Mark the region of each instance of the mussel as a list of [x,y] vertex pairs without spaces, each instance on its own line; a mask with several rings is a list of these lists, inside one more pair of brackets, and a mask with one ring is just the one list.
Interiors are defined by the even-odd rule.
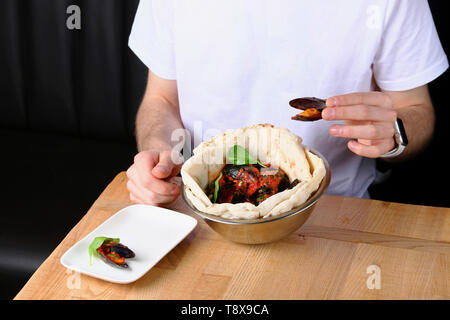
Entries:
[[[219,181],[218,198],[218,203],[235,203],[249,202],[257,205],[269,197],[277,193],[293,187],[298,183],[298,180],[293,181],[291,184],[287,175],[281,169],[269,166],[265,168],[258,164],[252,165],[235,165],[227,164],[222,171],[223,175]],[[211,183],[208,193],[211,198],[214,191],[214,187]]]
[[256,167],[252,165],[233,165],[229,164],[224,167],[223,172],[226,175],[236,180],[243,180],[245,176],[248,179],[252,181],[256,181],[258,179],[259,173],[257,167]]
[[118,242],[110,241],[105,241],[97,250],[97,252],[102,259],[106,262],[122,268],[127,268],[129,267],[125,260],[127,258],[131,258],[135,257],[135,253],[130,249],[126,246]]
[[290,106],[297,109],[305,110],[302,112],[290,118],[294,120],[305,121],[314,121],[322,119],[321,113],[326,107],[326,102],[325,100],[313,97],[305,97],[303,98],[299,98],[289,101]]

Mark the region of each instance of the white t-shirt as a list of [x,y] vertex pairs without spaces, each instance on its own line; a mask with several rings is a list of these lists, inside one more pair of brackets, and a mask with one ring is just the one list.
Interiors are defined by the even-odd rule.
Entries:
[[325,156],[331,165],[332,180],[327,193],[367,198],[367,189],[375,177],[375,160],[357,156],[346,148],[348,140],[331,136],[328,131],[332,121],[303,122],[290,120],[299,111],[289,107],[288,102],[294,98],[308,96],[327,98],[334,95],[375,90],[375,82],[382,90],[399,91],[412,89],[432,81],[447,69],[448,62],[439,40],[427,1],[423,0],[323,0],[319,1],[301,0],[231,0],[223,1],[201,0],[141,0],[129,40],[129,46],[151,71],[163,78],[177,80],[181,115],[185,127],[191,131],[197,144],[221,132],[258,123],[269,123],[287,128],[302,138],[304,144],[317,150]]

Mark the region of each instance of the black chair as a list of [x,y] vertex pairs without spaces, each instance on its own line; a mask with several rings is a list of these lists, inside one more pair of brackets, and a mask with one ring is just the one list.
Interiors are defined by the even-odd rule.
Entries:
[[[51,0],[32,0],[26,1],[4,0],[0,14],[0,30],[2,42],[0,49],[0,95],[1,99],[0,132],[2,139],[1,166],[3,181],[0,241],[2,245],[0,264],[0,298],[12,298],[55,247],[86,212],[101,192],[117,173],[128,168],[136,151],[133,134],[135,115],[145,89],[147,69],[126,46],[138,1],[106,0],[73,1]],[[70,30],[66,27],[67,7],[74,4],[81,8],[81,30]]]

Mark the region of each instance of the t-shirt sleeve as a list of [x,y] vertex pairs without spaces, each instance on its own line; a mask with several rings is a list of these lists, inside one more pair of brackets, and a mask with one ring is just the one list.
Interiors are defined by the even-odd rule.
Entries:
[[379,87],[384,90],[395,91],[409,90],[427,84],[442,74],[449,67],[447,57],[441,45],[427,0],[390,0],[387,9],[379,48],[374,60],[373,67],[374,76]]
[[129,46],[141,61],[154,73],[158,76],[165,79],[176,80],[176,68],[174,54],[174,47],[173,24],[174,20],[173,3],[171,0],[141,0],[137,10],[129,39]]

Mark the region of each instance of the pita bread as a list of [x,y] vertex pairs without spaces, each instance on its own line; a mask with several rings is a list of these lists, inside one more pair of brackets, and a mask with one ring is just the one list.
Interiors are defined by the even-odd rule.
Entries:
[[[201,144],[193,150],[193,156],[186,161],[182,167],[181,172],[183,182],[186,187],[186,196],[197,210],[214,215],[232,219],[249,219],[264,218],[279,215],[301,205],[308,200],[312,193],[316,191],[325,175],[326,171],[323,160],[302,146],[302,140],[287,129],[267,124],[259,124],[220,134]],[[212,203],[204,191],[210,183],[216,179],[226,164],[228,150],[237,144],[248,150],[251,155],[263,163],[269,163],[273,166],[281,168],[288,176],[291,183],[295,178],[301,182],[293,188],[285,190],[270,197],[256,206],[250,203]]]

